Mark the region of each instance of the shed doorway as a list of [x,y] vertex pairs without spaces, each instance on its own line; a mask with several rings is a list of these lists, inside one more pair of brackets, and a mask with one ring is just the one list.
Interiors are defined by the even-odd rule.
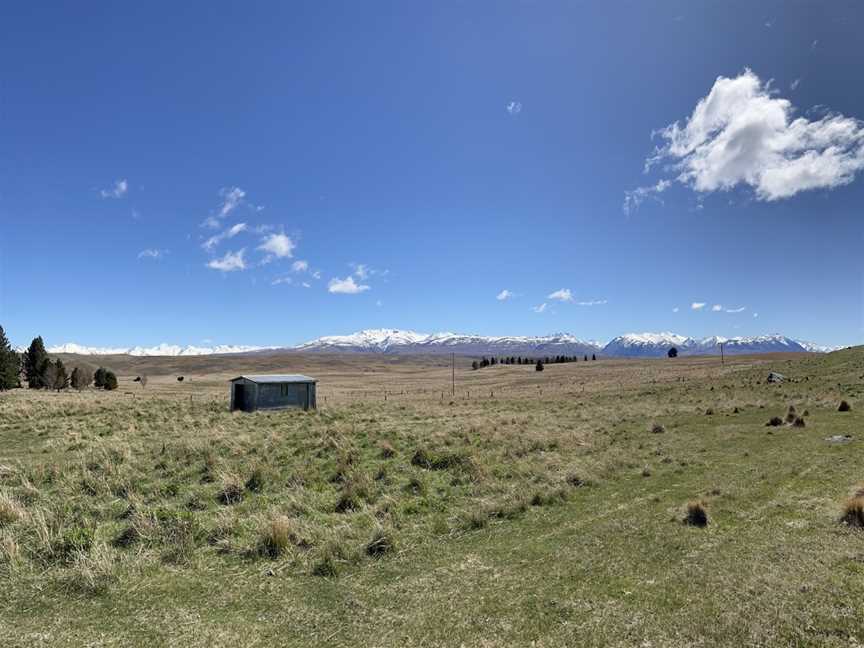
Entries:
[[234,384],[234,409],[238,409],[242,411],[246,411],[245,386],[244,384]]

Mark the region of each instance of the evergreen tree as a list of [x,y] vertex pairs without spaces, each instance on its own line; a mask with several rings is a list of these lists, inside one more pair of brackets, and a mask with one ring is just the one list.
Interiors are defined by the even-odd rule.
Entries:
[[92,373],[89,369],[80,367],[75,367],[71,375],[71,386],[75,389],[80,391],[90,385],[93,379]]
[[118,381],[116,375],[111,371],[105,371],[105,379],[104,389],[109,391],[117,389],[118,385]]
[[105,387],[105,383],[106,371],[103,367],[99,367],[96,371],[94,375],[94,381],[93,383],[95,387],[101,389]]
[[588,359],[587,354],[585,354],[583,359],[584,361],[588,361]]
[[41,336],[34,338],[25,354],[24,365],[25,376],[28,383],[29,388],[36,389],[40,389],[46,386],[44,375],[50,365],[50,361]]
[[676,358],[678,354],[678,351],[676,347],[672,347],[668,350],[667,354],[669,358]]
[[20,355],[13,350],[10,343],[6,337],[5,332],[0,325],[0,391],[20,387]]
[[592,354],[592,361],[595,361],[596,359],[596,355],[594,354]]
[[535,366],[535,371],[542,372],[544,369],[544,365],[542,361],[541,360],[537,360],[537,362]]
[[69,384],[69,378],[64,365],[60,359],[58,359],[52,363],[49,359],[47,362],[47,368],[43,373],[43,377],[45,381],[45,387],[59,391],[68,388]]
[[476,360],[472,362],[472,370],[477,370],[479,366],[477,361]]

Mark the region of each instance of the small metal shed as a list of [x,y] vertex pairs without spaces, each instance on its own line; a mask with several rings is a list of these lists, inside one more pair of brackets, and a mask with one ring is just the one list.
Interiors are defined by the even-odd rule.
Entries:
[[231,380],[230,411],[239,410],[250,412],[261,410],[281,409],[297,407],[304,410],[317,409],[316,392],[317,380],[304,375],[296,374],[292,375],[242,375]]

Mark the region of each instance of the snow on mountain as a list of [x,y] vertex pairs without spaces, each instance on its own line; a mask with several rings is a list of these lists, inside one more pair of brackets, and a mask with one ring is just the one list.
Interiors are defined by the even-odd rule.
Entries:
[[274,347],[218,345],[211,347],[182,346],[163,343],[152,347],[92,347],[84,346],[74,343],[67,343],[56,346],[50,346],[45,349],[50,353],[59,354],[102,355],[162,356],[193,356],[217,354],[223,354],[246,353],[270,349]]
[[324,336],[293,347],[274,347],[221,345],[205,347],[162,344],[151,347],[89,347],[71,343],[49,347],[48,352],[93,355],[126,354],[136,356],[195,356],[215,354],[240,354],[276,350],[314,352],[362,352],[416,354],[452,353],[477,356],[487,355],[538,356],[595,354],[613,357],[664,357],[672,346],[677,348],[680,355],[698,355],[719,354],[721,343],[725,354],[784,352],[829,352],[837,349],[778,335],[727,338],[715,336],[697,339],[670,332],[629,333],[616,337],[605,344],[583,340],[567,333],[557,333],[545,336],[485,336],[442,332],[429,334],[395,329],[369,329],[346,335]]

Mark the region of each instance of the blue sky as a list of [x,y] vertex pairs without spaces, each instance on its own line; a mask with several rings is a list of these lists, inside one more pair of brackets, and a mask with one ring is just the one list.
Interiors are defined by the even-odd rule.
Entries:
[[5,7],[0,40],[0,322],[18,345],[41,333],[49,344],[291,344],[321,335],[384,327],[499,334],[539,334],[562,331],[601,341],[626,331],[669,330],[693,336],[781,333],[826,344],[860,343],[864,334],[864,130],[863,48],[864,7],[859,3],[629,3],[484,2],[94,3],[23,3]]

